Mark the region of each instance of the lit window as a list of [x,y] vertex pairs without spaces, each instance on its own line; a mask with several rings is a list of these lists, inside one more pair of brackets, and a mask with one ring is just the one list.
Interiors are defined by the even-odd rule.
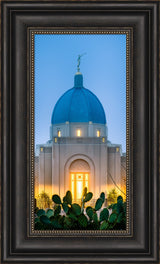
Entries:
[[117,152],[119,152],[119,148],[117,146],[116,151]]
[[100,130],[97,130],[97,137],[100,137]]
[[59,138],[60,136],[61,138],[61,131],[59,129],[57,134]]
[[43,148],[41,148],[41,152],[43,152]]
[[105,138],[102,138],[102,142],[104,143],[105,142]]
[[57,143],[57,138],[55,138],[55,143]]
[[77,136],[80,137],[81,135],[81,130],[79,128],[77,131]]
[[88,180],[88,174],[85,174],[85,180]]
[[71,190],[73,199],[79,199],[77,200],[81,199],[84,188],[87,187],[88,189],[89,185],[88,182],[89,174],[74,172],[76,173],[71,173]]
[[77,180],[83,180],[83,174],[77,174]]

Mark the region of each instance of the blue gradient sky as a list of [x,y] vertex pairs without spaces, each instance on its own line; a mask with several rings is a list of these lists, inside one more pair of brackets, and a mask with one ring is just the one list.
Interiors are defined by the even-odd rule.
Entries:
[[77,58],[79,54],[86,53],[81,60],[80,71],[83,73],[84,87],[92,91],[100,100],[105,110],[108,128],[108,139],[113,143],[122,144],[122,148],[123,152],[126,152],[126,35],[54,35],[39,35],[35,35],[35,144],[45,143],[49,138],[49,129],[51,122],[52,111],[57,101],[61,95],[69,89],[73,87],[74,79],[74,75],[77,70]]

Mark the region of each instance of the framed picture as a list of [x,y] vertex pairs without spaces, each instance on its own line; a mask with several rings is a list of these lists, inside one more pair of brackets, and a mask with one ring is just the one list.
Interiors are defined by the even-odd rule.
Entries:
[[[32,131],[34,131],[34,155],[34,163],[32,179],[32,190],[34,197],[32,204],[34,222],[32,228],[36,230],[59,230],[106,230],[115,234],[116,229],[121,234],[131,233],[131,195],[128,191],[132,189],[131,172],[126,175],[126,160],[129,160],[129,142],[126,155],[126,130],[128,136],[131,111],[129,105],[129,83],[131,48],[131,31],[117,31],[67,31],[42,31],[31,31],[32,50],[31,55],[31,68],[34,68],[31,79],[35,80],[32,87],[32,97],[34,97],[33,113],[35,113]],[[87,76],[80,71],[81,61],[84,55],[88,56],[87,65],[84,70],[87,74],[91,71],[91,77],[88,81],[88,86],[93,86],[92,91],[86,88],[83,83]],[[86,49],[86,53],[76,56],[77,51]],[[73,84],[73,88],[65,90],[68,78],[68,86]],[[98,98],[93,92],[93,89],[101,98],[102,104]],[[76,73],[69,68],[69,64],[76,69]],[[119,140],[120,144],[111,143]],[[63,68],[66,72],[62,78]],[[108,127],[110,123],[111,130],[110,134]],[[72,81],[69,76],[72,71]],[[46,142],[42,144],[43,137]],[[93,80],[93,75],[98,76]],[[105,120],[108,114],[108,121]],[[65,57],[69,60],[64,61]],[[91,46],[94,41],[95,45]]]
[[158,263],[158,133],[158,17],[159,1],[96,2],[50,1],[1,1],[2,17],[2,138],[2,235],[1,262],[42,263],[53,262],[97,263],[140,262]]

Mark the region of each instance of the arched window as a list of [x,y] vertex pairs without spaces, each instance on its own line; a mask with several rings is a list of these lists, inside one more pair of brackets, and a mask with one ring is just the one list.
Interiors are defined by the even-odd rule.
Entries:
[[89,189],[89,185],[90,169],[89,164],[84,160],[78,159],[80,160],[76,160],[73,162],[72,163],[69,170],[70,170],[70,174],[71,190],[73,198],[73,200],[79,200],[82,198],[82,194],[85,187],[87,187],[87,189]]

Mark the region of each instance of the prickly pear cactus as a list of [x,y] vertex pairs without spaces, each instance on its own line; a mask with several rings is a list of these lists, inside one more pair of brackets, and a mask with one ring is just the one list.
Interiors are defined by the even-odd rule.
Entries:
[[125,230],[126,226],[126,202],[123,202],[122,196],[117,196],[117,203],[111,204],[108,208],[104,207],[105,197],[104,191],[101,193],[99,198],[96,200],[94,208],[85,204],[90,201],[93,197],[93,193],[87,192],[87,188],[84,188],[81,200],[81,205],[76,203],[72,203],[72,194],[68,190],[62,200],[59,195],[55,194],[51,197],[54,204],[52,209],[44,210],[36,207],[34,213],[35,211],[35,230],[81,230],[79,229],[86,230]]

